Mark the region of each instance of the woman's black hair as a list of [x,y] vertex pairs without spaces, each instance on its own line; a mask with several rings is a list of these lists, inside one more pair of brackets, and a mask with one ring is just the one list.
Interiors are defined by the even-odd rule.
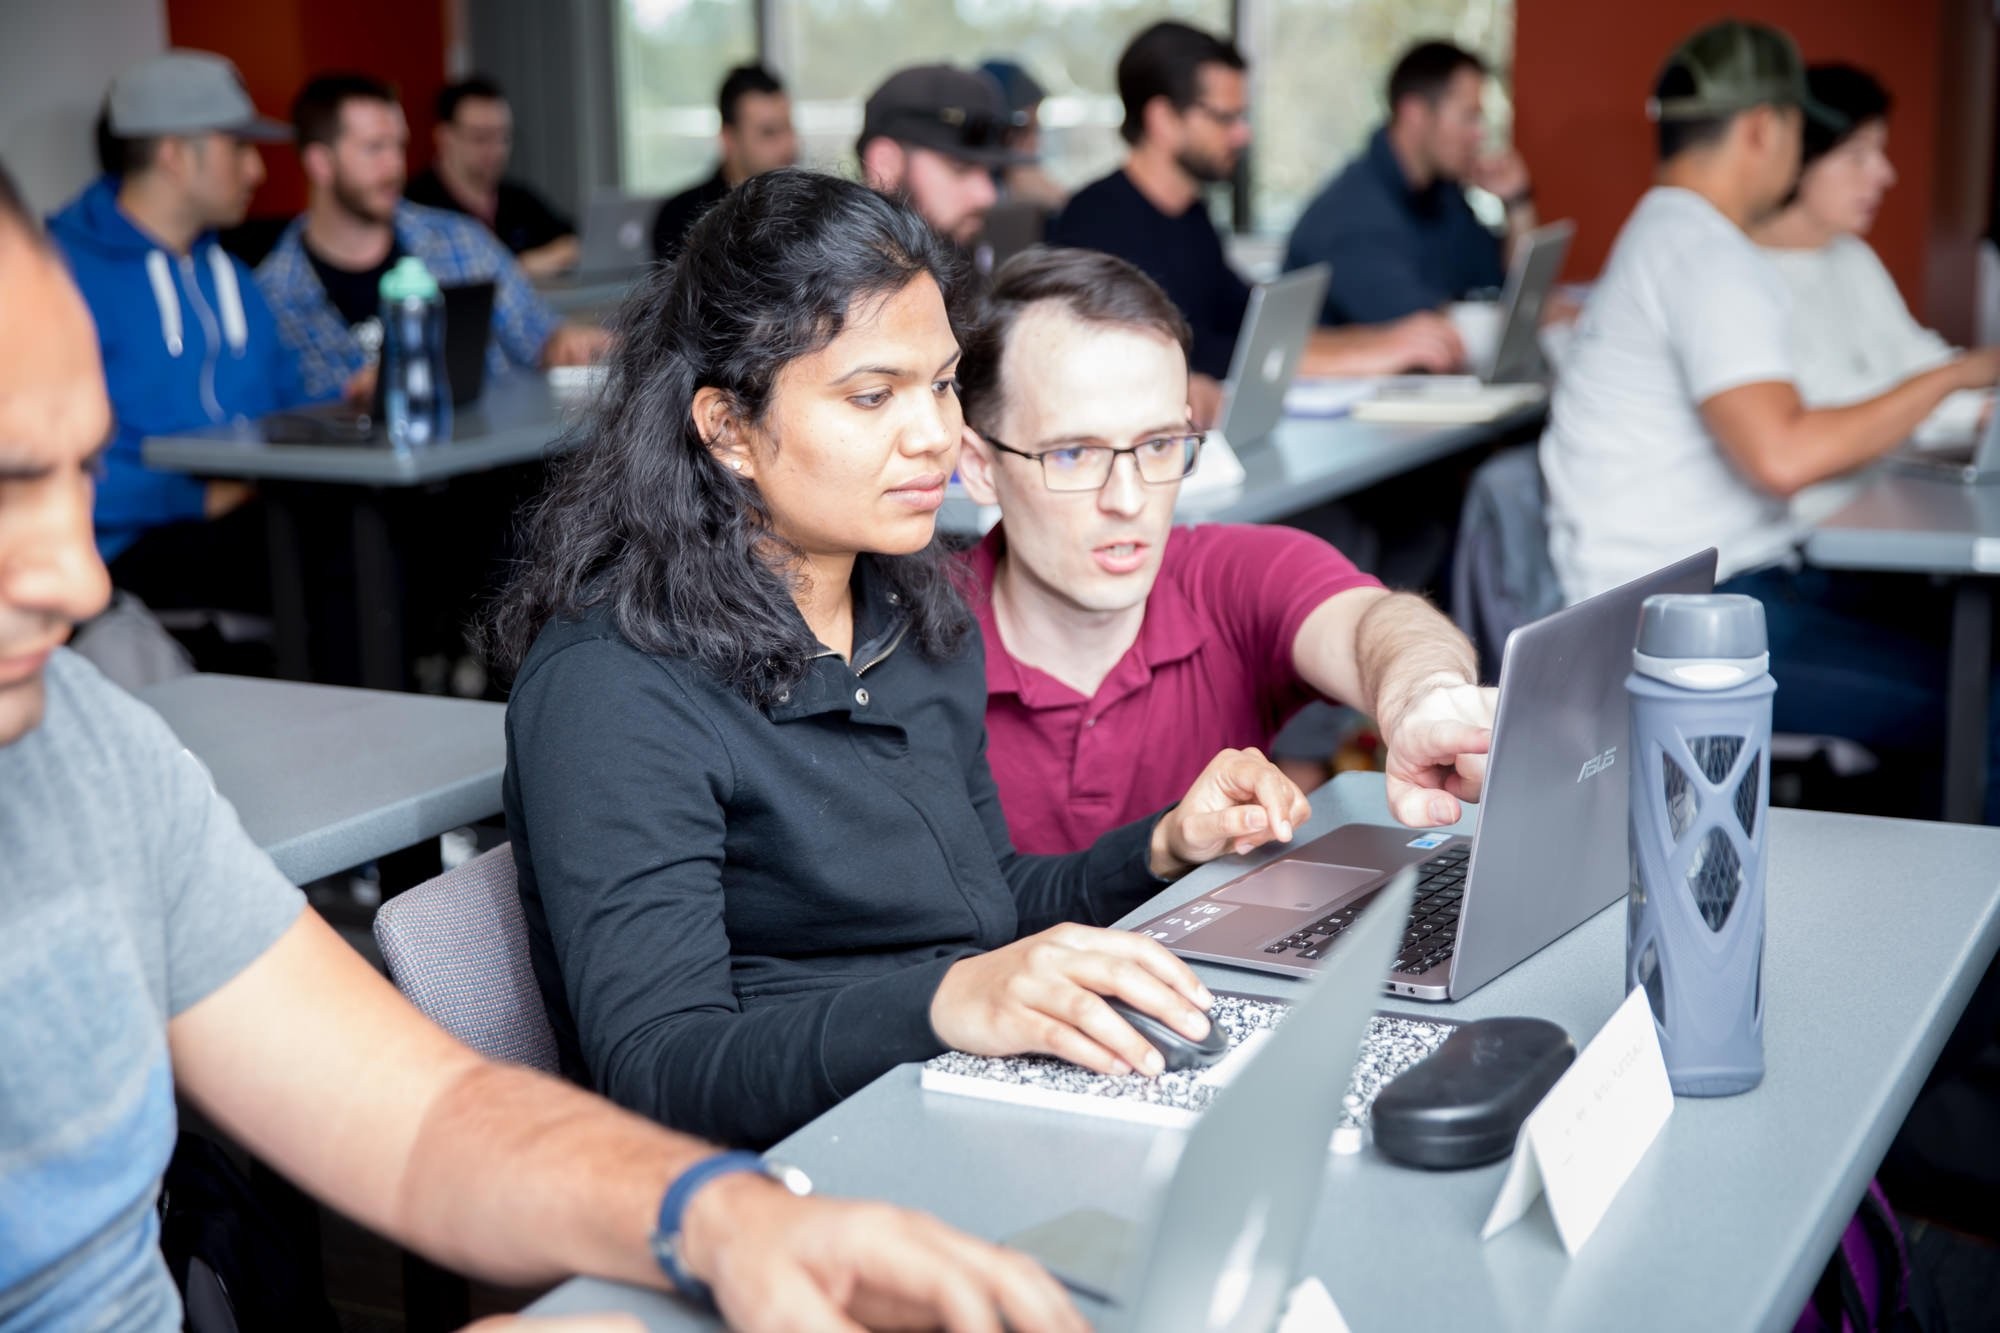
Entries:
[[1825,125],[1809,117],[1804,121],[1802,169],[1839,147],[1867,123],[1886,120],[1891,106],[1890,94],[1871,74],[1857,67],[1844,64],[1826,64],[1811,66],[1807,72],[1808,88],[1813,99],[1842,118],[1838,126]]
[[[742,422],[763,420],[781,368],[832,343],[860,304],[892,295],[926,274],[939,284],[955,333],[963,333],[964,268],[954,252],[916,213],[857,183],[805,170],[780,170],[746,180],[699,220],[677,262],[656,272],[625,306],[603,401],[526,519],[522,563],[483,627],[486,655],[507,675],[516,671],[545,624],[605,605],[622,637],[643,651],[693,660],[756,706],[768,706],[803,679],[820,647],[793,598],[797,555],[773,531],[770,514],[756,486],[723,466],[693,425],[694,395],[704,386],[722,390]],[[971,627],[949,553],[935,540],[922,552],[905,556],[863,555],[872,575],[898,594],[917,647],[939,659],[958,651]]]

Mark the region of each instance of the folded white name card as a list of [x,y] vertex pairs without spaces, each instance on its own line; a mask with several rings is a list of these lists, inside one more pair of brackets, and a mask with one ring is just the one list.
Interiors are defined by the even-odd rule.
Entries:
[[1636,987],[1521,1127],[1510,1169],[1480,1237],[1487,1240],[1521,1218],[1539,1195],[1544,1195],[1566,1251],[1573,1256],[1582,1248],[1671,1114],[1674,1100],[1644,989]]

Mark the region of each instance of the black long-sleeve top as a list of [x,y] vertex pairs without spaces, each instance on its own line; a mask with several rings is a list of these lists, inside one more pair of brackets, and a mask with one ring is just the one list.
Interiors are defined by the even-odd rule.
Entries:
[[538,978],[567,1071],[627,1107],[715,1141],[764,1147],[897,1065],[941,1052],[928,1012],[942,975],[954,962],[1070,919],[1107,925],[1161,887],[1146,864],[1154,816],[1108,833],[1091,848],[1063,857],[1015,853],[986,758],[984,664],[977,644],[951,661],[934,661],[907,637],[904,613],[859,575],[852,665],[828,653],[785,701],[761,711],[690,660],[646,654],[621,637],[607,613],[548,625],[531,650],[510,696],[504,798]]

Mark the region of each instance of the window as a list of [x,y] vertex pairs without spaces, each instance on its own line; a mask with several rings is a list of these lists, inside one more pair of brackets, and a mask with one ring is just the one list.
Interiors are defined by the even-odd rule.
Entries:
[[865,98],[892,71],[910,65],[941,62],[970,66],[998,57],[1021,63],[1050,94],[1040,110],[1045,166],[1057,181],[1080,186],[1114,167],[1124,151],[1116,130],[1123,116],[1115,92],[1115,61],[1129,38],[1156,19],[1174,17],[1221,32],[1228,29],[1230,0],[901,0],[778,0],[768,51],[792,90],[805,161],[823,167],[851,169]]
[[698,181],[712,170],[719,119],[714,100],[727,69],[757,58],[756,0],[616,0],[616,42],[622,125],[623,188],[635,193],[673,193]]
[[636,192],[669,192],[693,183],[710,169],[718,124],[713,97],[727,68],[759,56],[789,85],[806,164],[851,173],[864,99],[892,70],[919,63],[974,65],[996,56],[1020,61],[1050,93],[1040,112],[1046,165],[1058,182],[1077,186],[1110,170],[1123,154],[1113,68],[1130,36],[1157,19],[1174,17],[1223,33],[1239,11],[1244,25],[1237,37],[1250,62],[1256,137],[1252,158],[1254,231],[1281,237],[1310,198],[1364,143],[1384,115],[1383,88],[1395,59],[1415,41],[1438,36],[1475,51],[1499,74],[1487,96],[1494,141],[1505,141],[1512,123],[1508,84],[1515,0],[922,0],[616,0],[625,187]]
[[1450,41],[1480,56],[1499,77],[1489,83],[1486,107],[1493,141],[1505,143],[1511,131],[1512,107],[1508,92],[1515,0],[1249,0],[1243,44],[1252,64],[1256,140],[1253,162],[1253,219],[1258,232],[1285,234],[1301,210],[1341,166],[1364,147],[1369,135],[1385,118],[1385,87],[1393,64],[1409,46],[1432,37]]

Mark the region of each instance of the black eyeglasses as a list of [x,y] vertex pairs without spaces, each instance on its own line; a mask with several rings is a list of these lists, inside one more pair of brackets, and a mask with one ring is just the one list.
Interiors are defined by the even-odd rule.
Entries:
[[1213,106],[1203,101],[1197,100],[1190,104],[1191,108],[1199,110],[1217,123],[1225,131],[1250,121],[1250,112],[1248,108],[1228,109]]
[[1097,491],[1110,479],[1119,456],[1131,456],[1141,481],[1150,485],[1165,485],[1182,479],[1194,471],[1205,436],[1201,432],[1155,437],[1124,449],[1098,445],[1066,445],[1035,453],[1013,448],[988,436],[984,442],[996,450],[1038,462],[1047,489],[1058,492]]

